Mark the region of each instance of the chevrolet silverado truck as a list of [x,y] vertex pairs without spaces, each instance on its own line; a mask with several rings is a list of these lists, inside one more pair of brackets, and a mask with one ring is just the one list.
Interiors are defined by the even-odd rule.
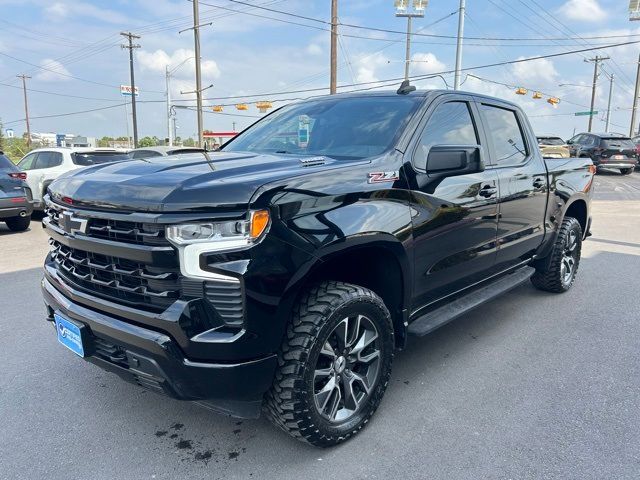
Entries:
[[579,266],[581,246],[590,228],[590,199],[594,169],[589,158],[543,160],[529,122],[520,108],[509,102],[470,93],[443,91],[418,92],[404,84],[397,92],[354,93],[315,98],[285,106],[262,118],[223,146],[220,152],[176,158],[151,158],[91,166],[65,175],[49,185],[43,225],[50,237],[50,252],[45,260],[42,288],[50,322],[55,328],[59,342],[81,357],[138,385],[178,399],[196,401],[216,411],[252,419],[264,412],[274,424],[298,439],[326,448],[350,438],[365,426],[378,407],[389,382],[394,355],[412,336],[420,337],[530,279],[536,288],[561,293],[571,289]]

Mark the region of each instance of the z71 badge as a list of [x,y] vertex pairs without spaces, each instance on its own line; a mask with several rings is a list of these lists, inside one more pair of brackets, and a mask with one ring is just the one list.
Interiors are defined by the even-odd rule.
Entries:
[[388,171],[386,172],[372,172],[368,174],[369,176],[368,183],[374,183],[393,182],[399,179],[399,171]]

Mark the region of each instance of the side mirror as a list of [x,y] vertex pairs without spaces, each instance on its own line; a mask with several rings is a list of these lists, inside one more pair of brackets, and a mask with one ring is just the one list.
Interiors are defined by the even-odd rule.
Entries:
[[573,143],[573,141],[571,140],[567,140],[566,143],[568,145],[572,145]]
[[431,148],[428,155],[426,168],[427,174],[431,177],[446,177],[462,175],[481,172],[485,169],[484,164],[481,160],[480,155],[480,147],[476,146],[459,146],[437,145]]

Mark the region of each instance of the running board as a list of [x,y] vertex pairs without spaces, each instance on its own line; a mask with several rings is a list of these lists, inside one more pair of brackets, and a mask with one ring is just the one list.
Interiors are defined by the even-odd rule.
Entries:
[[526,266],[519,269],[512,273],[508,274],[485,286],[475,290],[460,298],[452,302],[442,306],[414,320],[408,327],[408,333],[417,336],[423,336],[444,325],[482,304],[499,296],[527,281],[536,272],[533,267]]

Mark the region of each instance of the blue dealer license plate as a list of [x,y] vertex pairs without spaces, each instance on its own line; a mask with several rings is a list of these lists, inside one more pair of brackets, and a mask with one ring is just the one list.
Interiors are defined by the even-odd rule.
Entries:
[[80,327],[73,322],[56,313],[54,313],[58,341],[79,356],[84,358],[84,349]]

